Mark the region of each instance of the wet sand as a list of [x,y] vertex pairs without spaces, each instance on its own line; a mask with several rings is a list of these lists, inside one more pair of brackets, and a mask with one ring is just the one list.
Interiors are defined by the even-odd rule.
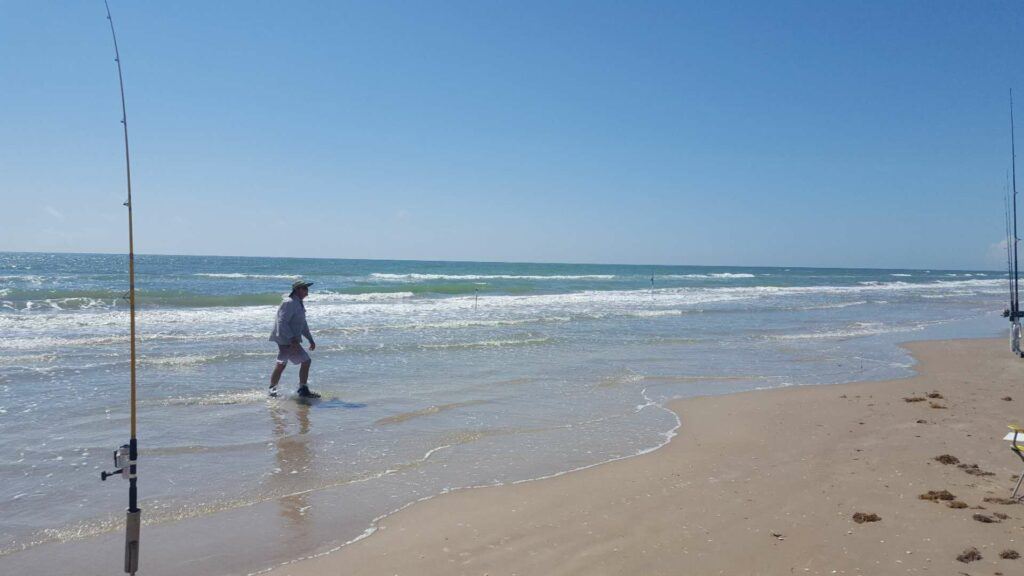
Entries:
[[1024,559],[1003,559],[1013,551],[1024,554],[1024,505],[985,500],[1008,498],[1023,465],[1002,439],[1010,422],[1024,424],[1024,361],[1011,355],[1005,339],[926,342],[907,345],[919,362],[917,376],[905,380],[779,389],[682,400],[669,405],[683,420],[678,436],[664,448],[649,454],[543,480],[513,485],[460,491],[422,502],[381,520],[377,533],[334,552],[280,566],[270,573],[280,576],[345,575],[757,574],[1024,574]]

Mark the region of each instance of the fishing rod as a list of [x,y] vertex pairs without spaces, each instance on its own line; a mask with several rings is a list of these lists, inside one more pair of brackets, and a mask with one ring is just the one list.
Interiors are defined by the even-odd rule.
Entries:
[[1018,305],[1015,299],[1014,291],[1013,264],[1011,246],[1011,224],[1010,217],[1011,211],[1010,188],[1010,177],[1009,170],[1007,170],[1003,201],[1004,213],[1004,240],[1006,249],[1009,307],[1004,311],[1003,316],[1008,318],[1011,323],[1011,352],[1018,353],[1020,348],[1019,335],[1016,322]]
[[130,337],[130,441],[114,451],[114,464],[117,469],[112,472],[101,472],[101,480],[106,480],[110,475],[119,474],[129,481],[129,503],[126,513],[126,534],[124,560],[124,571],[132,575],[138,571],[141,512],[137,504],[137,470],[138,450],[136,430],[136,333],[135,310],[135,287],[132,204],[130,159],[123,75],[116,35],[108,2],[104,0],[108,20],[112,36],[119,81],[122,112],[121,123],[123,127],[127,191],[127,199],[124,204],[128,211],[129,279]]
[[1019,240],[1017,229],[1017,197],[1015,167],[1015,145],[1014,122],[1012,88],[1010,94],[1010,117],[1011,139],[1011,172],[1012,194],[1012,218],[1013,260],[1012,264],[1013,272],[1013,303],[1011,313],[1011,319],[1013,323],[1012,334],[1014,351],[1020,355],[1024,356],[1020,349],[1019,275],[1018,244]]
[[1010,317],[1014,308],[1012,272],[1012,263],[1010,223],[1010,204],[1009,191],[1010,185],[1009,181],[1010,177],[1008,169],[1007,171],[1004,187],[1003,208],[1004,206],[1004,239],[1006,250],[1006,254],[1008,274],[1007,278],[1008,282],[1008,292],[1010,305],[1003,316]]

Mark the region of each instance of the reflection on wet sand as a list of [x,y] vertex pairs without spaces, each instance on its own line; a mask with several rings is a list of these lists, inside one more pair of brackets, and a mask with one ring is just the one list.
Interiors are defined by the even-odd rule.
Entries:
[[305,404],[296,404],[292,406],[277,404],[270,407],[270,415],[272,420],[276,466],[277,470],[270,474],[267,481],[273,493],[286,494],[278,498],[280,516],[285,520],[281,535],[297,542],[301,542],[312,536],[308,533],[310,524],[308,514],[309,508],[307,491],[301,489],[301,485],[308,485],[308,475],[312,473],[313,452],[311,447],[312,437],[309,433],[311,426],[309,415],[310,406]]

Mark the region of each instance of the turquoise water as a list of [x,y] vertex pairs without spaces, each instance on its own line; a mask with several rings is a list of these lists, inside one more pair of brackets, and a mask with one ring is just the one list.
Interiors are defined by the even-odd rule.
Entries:
[[[912,362],[896,344],[913,338],[999,335],[1004,328],[1005,279],[991,271],[967,271],[530,264],[163,256],[138,256],[140,494],[145,521],[143,563],[148,574],[247,574],[295,557],[325,551],[364,533],[374,518],[412,502],[456,488],[535,478],[643,452],[666,442],[679,423],[662,405],[670,398],[792,385],[908,376]],[[23,574],[117,573],[126,484],[117,479],[101,484],[97,477],[127,435],[127,260],[124,256],[0,253],[0,538],[0,571]],[[316,342],[311,383],[326,399],[314,407],[266,397],[265,388],[276,350],[267,340],[276,307],[294,277],[315,281],[306,307]],[[289,367],[282,382],[293,387],[298,373]]]

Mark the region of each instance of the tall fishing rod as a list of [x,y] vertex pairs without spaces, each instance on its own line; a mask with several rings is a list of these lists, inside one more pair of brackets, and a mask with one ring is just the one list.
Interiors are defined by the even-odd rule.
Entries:
[[1011,245],[1012,241],[1011,232],[1011,226],[1010,173],[1007,169],[1003,200],[1004,214],[1004,239],[1006,251],[1009,306],[1004,312],[1003,316],[1008,318],[1011,323],[1011,351],[1018,354],[1020,347],[1017,314],[1018,304],[1015,299],[1014,290],[1013,263]]
[[1004,239],[1006,250],[1006,254],[1008,274],[1007,278],[1008,282],[1008,291],[1010,306],[1006,312],[1006,316],[1010,317],[1014,308],[1014,297],[1013,290],[1011,240],[1010,213],[1010,204],[1009,191],[1010,185],[1009,181],[1010,177],[1008,170],[1006,176],[1006,182],[1004,186],[1004,195],[1003,199],[1004,215]]
[[1013,331],[1014,351],[1021,355],[1019,343],[1020,333],[1019,288],[1019,271],[1018,248],[1019,239],[1017,231],[1017,196],[1015,170],[1015,145],[1014,122],[1012,88],[1010,94],[1011,153],[1012,211],[1013,253],[1013,304],[1011,312],[1011,319],[1013,323]]
[[124,572],[134,575],[138,571],[141,512],[137,504],[137,466],[138,452],[136,428],[136,333],[135,310],[135,287],[132,202],[130,159],[126,109],[122,69],[116,35],[108,2],[104,0],[108,20],[112,36],[119,81],[122,112],[121,124],[123,128],[127,190],[127,199],[124,204],[128,211],[129,279],[130,335],[130,439],[128,444],[122,446],[114,452],[114,465],[117,470],[101,473],[101,480],[118,473],[129,480],[129,503],[126,513],[126,534],[124,564]]

